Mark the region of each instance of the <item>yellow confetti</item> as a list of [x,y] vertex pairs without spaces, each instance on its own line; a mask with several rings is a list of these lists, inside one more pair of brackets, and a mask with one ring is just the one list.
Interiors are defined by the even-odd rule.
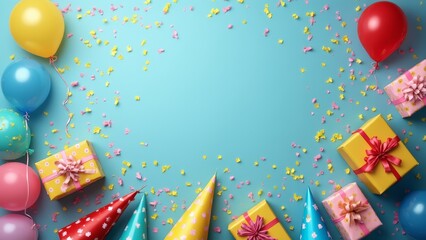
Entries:
[[158,217],[158,213],[154,213],[151,217],[151,219],[156,220]]
[[393,119],[393,118],[392,114],[387,114],[386,117],[387,120],[389,121]]
[[316,133],[316,134],[314,138],[316,142],[320,142],[322,140],[326,139],[325,132],[325,131],[326,130],[322,129],[320,130]]
[[322,50],[325,52],[330,53],[332,51],[331,47],[322,46]]
[[153,163],[154,166],[158,166],[159,162],[156,160],[154,160]]
[[108,187],[109,190],[113,190],[114,188],[114,184],[109,184]]
[[279,39],[278,42],[278,44],[283,44],[284,40],[283,39]]
[[99,127],[94,127],[93,130],[93,134],[97,134],[101,133],[101,130],[103,130]]
[[293,19],[298,20],[299,18],[299,16],[297,14],[293,13],[292,16]]
[[163,165],[162,168],[162,173],[163,173],[167,171],[171,168],[171,165]]
[[217,159],[220,160],[224,159],[223,158],[222,155],[218,155]]
[[131,167],[131,163],[128,161],[122,161],[122,164],[128,167]]
[[166,4],[163,9],[163,13],[166,14],[169,12],[171,5],[171,3],[166,3]]
[[309,28],[305,26],[303,30],[304,34],[310,34]]
[[126,174],[127,170],[126,168],[121,168],[121,172],[123,176]]
[[295,193],[294,192],[293,197],[295,201],[300,201],[302,198],[302,196],[298,195]]
[[236,163],[241,163],[241,160],[238,156],[235,160]]

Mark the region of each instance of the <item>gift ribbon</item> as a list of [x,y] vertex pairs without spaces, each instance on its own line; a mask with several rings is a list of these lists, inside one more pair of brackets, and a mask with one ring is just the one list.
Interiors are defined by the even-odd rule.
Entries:
[[83,158],[76,160],[71,156],[69,158],[64,151],[61,152],[62,158],[55,162],[56,167],[57,165],[57,170],[52,174],[42,179],[43,184],[50,181],[60,176],[64,176],[65,179],[60,189],[65,192],[68,188],[71,182],[73,183],[76,189],[81,189],[81,186],[79,182],[80,173],[91,174],[95,173],[95,169],[84,169],[83,164],[87,162],[96,158],[96,155],[89,155]]
[[354,197],[353,196],[349,197],[348,198],[346,194],[343,190],[339,190],[338,192],[340,196],[344,201],[344,203],[340,206],[344,209],[343,210],[340,217],[332,220],[335,224],[347,218],[349,218],[349,226],[353,223],[355,223],[361,230],[367,236],[370,232],[366,225],[365,224],[362,220],[362,216],[359,213],[368,209],[368,202],[355,201]]
[[353,171],[358,175],[358,174],[371,172],[378,164],[380,161],[386,172],[393,174],[398,181],[401,177],[393,165],[400,166],[402,160],[392,155],[387,153],[397,147],[400,140],[398,136],[393,137],[382,143],[377,137],[369,138],[365,132],[361,129],[359,129],[354,132],[360,134],[363,138],[369,145],[372,149],[366,151],[367,156],[363,159],[367,162],[360,168]]
[[403,96],[391,102],[395,105],[397,105],[408,101],[409,102],[413,101],[414,103],[418,101],[423,102],[424,105],[426,105],[426,79],[417,75],[415,79],[409,71],[404,74],[409,81],[407,85],[404,89],[402,89]]
[[254,223],[246,211],[243,215],[245,220],[246,220],[247,224],[243,223],[240,228],[237,232],[238,235],[242,237],[248,237],[247,240],[276,240],[276,239],[270,236],[267,231],[268,230],[278,223],[279,223],[279,219],[275,218],[268,223],[267,224],[263,224],[263,222],[264,218],[260,216],[257,216],[255,221]]

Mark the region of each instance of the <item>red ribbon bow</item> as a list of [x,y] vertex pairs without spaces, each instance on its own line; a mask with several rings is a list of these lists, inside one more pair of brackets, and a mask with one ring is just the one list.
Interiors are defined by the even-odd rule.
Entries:
[[399,181],[400,177],[398,173],[391,164],[398,166],[401,164],[402,160],[394,156],[389,154],[390,151],[397,147],[400,140],[398,136],[392,138],[388,138],[387,141],[383,142],[375,136],[370,139],[362,129],[358,129],[353,133],[359,133],[369,145],[370,145],[371,149],[365,151],[367,156],[364,159],[367,163],[360,168],[353,171],[357,174],[368,172],[371,172],[377,165],[380,162],[384,168],[387,173],[392,172]]
[[239,236],[244,237],[248,237],[247,240],[275,240],[275,238],[271,237],[267,232],[268,228],[264,225],[263,221],[263,217],[259,216],[257,216],[255,221],[249,221],[248,224],[244,223],[242,224],[241,228],[237,232]]

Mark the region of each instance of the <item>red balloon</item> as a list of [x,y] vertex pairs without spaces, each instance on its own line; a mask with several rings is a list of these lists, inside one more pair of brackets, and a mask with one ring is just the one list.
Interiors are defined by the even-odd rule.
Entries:
[[392,54],[402,43],[407,33],[407,20],[405,15],[401,8],[395,4],[390,2],[383,1],[377,2],[367,7],[361,15],[358,21],[358,36],[363,46],[371,58],[377,63],[382,61]]
[[10,211],[20,211],[30,207],[36,202],[40,194],[41,188],[41,183],[39,178],[36,172],[30,167],[25,164],[18,162],[9,162],[1,165],[0,168],[0,207]]

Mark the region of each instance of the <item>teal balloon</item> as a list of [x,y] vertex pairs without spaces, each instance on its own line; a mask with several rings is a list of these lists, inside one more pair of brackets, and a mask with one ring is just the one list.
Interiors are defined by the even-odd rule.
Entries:
[[51,85],[51,79],[48,72],[41,64],[34,60],[28,59],[23,59],[9,64],[4,71],[1,80],[1,87],[4,95],[7,100],[14,108],[22,113],[32,113],[44,103],[50,93]]
[[25,155],[29,149],[30,144],[31,140],[31,135],[30,130],[23,116],[14,111],[10,109],[0,109],[0,159],[5,160],[12,160],[17,159]]
[[121,234],[120,240],[144,240],[148,239],[147,232],[147,221],[146,202],[146,198],[144,193],[140,202],[139,205],[135,211],[134,211],[132,216],[125,228],[122,235]]

